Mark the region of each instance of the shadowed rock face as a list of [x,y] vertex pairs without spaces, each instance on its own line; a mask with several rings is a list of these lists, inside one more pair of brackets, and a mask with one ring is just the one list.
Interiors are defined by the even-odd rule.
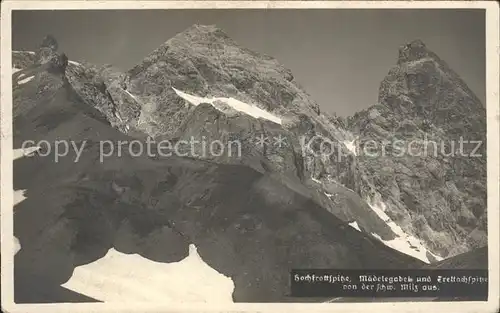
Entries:
[[[73,140],[79,145],[87,141],[81,160],[76,163],[72,154],[54,163],[51,157],[23,158],[14,162],[14,189],[27,189],[26,199],[15,207],[15,234],[23,248],[16,255],[16,277],[20,277],[16,293],[22,303],[37,298],[26,291],[28,281],[57,286],[67,281],[76,266],[92,262],[104,256],[110,248],[126,253],[137,253],[153,261],[174,262],[186,257],[189,244],[194,243],[206,264],[234,280],[234,301],[288,301],[288,271],[292,268],[420,268],[424,263],[384,246],[371,235],[376,234],[384,240],[394,240],[395,233],[369,206],[377,201],[385,203],[388,216],[407,232],[424,241],[426,246],[444,256],[457,254],[486,244],[486,177],[485,146],[480,148],[481,158],[431,156],[425,157],[370,157],[350,152],[345,143],[359,136],[356,143],[362,147],[369,139],[378,142],[395,139],[410,141],[424,134],[431,140],[449,141],[465,135],[476,140],[485,139],[485,110],[458,76],[420,42],[414,42],[401,48],[398,63],[381,83],[379,104],[357,114],[347,120],[320,112],[316,103],[294,82],[293,75],[273,58],[240,47],[223,32],[215,27],[196,25],[166,42],[131,70],[124,73],[110,66],[97,67],[85,62],[67,62],[52,40],[47,40],[36,54],[13,52],[13,66],[22,69],[14,74],[14,148],[26,140]],[[99,163],[98,140],[129,141],[148,136],[160,140],[240,140],[242,155],[202,156],[200,149],[185,158],[173,157],[164,158],[132,157],[124,145],[122,157],[113,156]],[[226,103],[217,104],[223,111],[206,102],[195,106],[176,94],[172,87],[198,97],[229,97],[253,104],[280,117],[282,124],[232,111]],[[300,141],[308,142],[318,136],[330,140],[332,149],[326,157],[318,156],[321,141],[314,142],[305,149]],[[271,138],[283,136],[286,144],[279,149],[272,142],[259,147],[254,141],[261,133]],[[30,72],[35,76],[30,82],[20,83]],[[355,220],[361,231],[347,225]],[[52,64],[62,71],[50,71]]]
[[[62,284],[69,278],[74,267],[100,259],[111,247],[124,253],[137,253],[151,260],[162,262],[176,262],[187,256],[188,244],[193,243],[206,263],[221,273],[233,279],[235,286],[234,301],[277,301],[285,299],[288,291],[289,270],[296,267],[383,268],[420,267],[422,263],[388,248],[372,238],[353,229],[307,198],[297,194],[267,177],[245,167],[209,164],[196,161],[165,161],[113,159],[99,166],[90,161],[79,162],[79,170],[75,169],[71,160],[51,164],[35,158],[20,160],[16,166],[16,188],[28,189],[27,199],[16,207],[15,235],[19,238],[22,248],[16,256],[16,273],[31,273],[55,284]],[[114,181],[121,187],[130,187],[131,194],[118,194],[111,186]],[[52,173],[67,171],[72,176],[57,180]],[[95,152],[90,149],[83,154],[88,158],[95,157]],[[31,173],[23,179],[22,172]],[[43,199],[47,205],[40,204]]]

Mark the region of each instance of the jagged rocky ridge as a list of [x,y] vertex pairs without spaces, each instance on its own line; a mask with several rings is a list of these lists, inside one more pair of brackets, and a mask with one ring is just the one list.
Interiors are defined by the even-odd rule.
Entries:
[[[398,65],[392,69],[381,85],[380,103],[346,120],[320,111],[319,107],[295,81],[292,74],[275,60],[240,47],[223,32],[215,27],[196,25],[168,41],[128,72],[123,73],[111,66],[97,67],[82,61],[74,62],[57,52],[57,44],[53,38],[46,39],[37,53],[13,52],[13,67],[21,70],[14,73],[15,145],[28,138],[35,140],[68,138],[102,140],[112,126],[126,139],[152,137],[156,139],[183,140],[191,137],[227,140],[237,139],[244,143],[242,157],[200,157],[220,164],[245,165],[299,195],[313,201],[309,205],[321,207],[347,223],[355,222],[360,231],[389,242],[395,238],[394,229],[371,208],[384,202],[387,215],[408,233],[421,239],[429,250],[442,256],[452,255],[486,245],[485,159],[441,158],[372,158],[359,154],[360,147],[368,140],[380,141],[395,138],[411,139],[427,131],[432,138],[449,139],[466,129],[477,138],[485,139],[485,112],[467,107],[480,105],[474,95],[452,71],[420,42],[415,42],[401,49]],[[212,97],[234,98],[255,105],[278,118],[280,123],[264,118],[254,118],[249,114],[230,107],[223,101],[208,103]],[[331,140],[337,150],[325,157],[317,157],[318,144],[311,145],[312,151],[304,150],[299,140],[308,141],[318,135]],[[277,149],[272,143],[259,147],[250,141],[260,134],[272,137],[282,134],[287,145]],[[193,104],[192,98],[180,95],[176,90],[191,96],[201,97],[207,103]],[[352,151],[354,137],[358,135],[358,154]],[[473,170],[477,177],[459,176],[463,172]],[[436,257],[423,251],[427,260],[433,261]],[[440,168],[445,168],[448,176],[439,175]],[[26,240],[20,239],[24,250]],[[439,111],[426,114],[432,108]]]
[[[378,152],[386,148],[386,156],[361,156],[357,158],[355,190],[365,198],[385,203],[387,213],[405,230],[420,237],[434,251],[445,257],[456,255],[487,244],[486,177],[486,111],[476,96],[447,64],[427,48],[423,42],[417,40],[400,47],[398,63],[381,83],[378,104],[356,114],[349,119],[349,129],[359,137],[358,145],[362,147],[369,140],[378,144]],[[392,144],[398,140],[404,148],[413,152],[400,155]],[[461,148],[461,140],[466,141]]]
[[[252,144],[243,148],[243,158],[226,158],[216,161],[244,163],[255,168],[303,181],[313,177],[329,185],[333,181],[356,191],[366,200],[373,202],[385,201],[389,216],[411,234],[424,234],[426,245],[443,256],[452,255],[484,244],[485,220],[481,213],[485,206],[485,157],[462,161],[461,170],[475,171],[477,161],[481,163],[478,175],[484,182],[471,180],[467,190],[457,195],[449,179],[444,182],[442,194],[427,198],[425,186],[416,194],[411,187],[403,187],[403,196],[397,192],[394,196],[379,195],[383,188],[393,188],[394,182],[387,184],[385,178],[377,181],[368,181],[362,177],[373,171],[380,177],[391,175],[390,170],[383,174],[380,168],[381,161],[394,163],[394,158],[376,158],[364,163],[363,156],[354,159],[343,143],[353,139],[344,122],[319,111],[318,106],[293,80],[293,75],[275,60],[240,47],[223,32],[215,27],[196,25],[166,42],[127,73],[120,73],[109,66],[98,69],[93,66],[69,64],[67,77],[76,91],[86,92],[83,98],[97,106],[112,123],[128,133],[180,139],[195,135],[201,137],[201,129],[213,139],[239,139],[244,143],[260,132],[270,137],[282,133],[289,146],[275,149],[272,144],[259,148]],[[379,104],[352,117],[348,129],[362,138],[358,143],[368,140],[386,140],[413,137],[424,134],[423,129],[438,129],[445,133],[440,136],[425,132],[430,140],[450,142],[451,134],[468,129],[468,139],[485,138],[485,112],[479,103],[479,110],[472,109],[480,102],[449,67],[419,41],[400,49],[398,64],[382,82]],[[170,87],[201,96],[228,96],[259,105],[268,112],[276,112],[285,122],[281,127],[262,119],[254,119],[245,114],[228,115],[207,106],[197,107],[190,105]],[[425,161],[417,158],[397,158],[395,167],[402,165],[405,177],[397,179],[410,182],[416,166],[425,162],[426,168],[420,171],[426,181],[435,176],[442,160]],[[315,157],[299,144],[300,137],[307,142],[316,135],[321,135],[336,143],[335,148],[342,149],[344,156],[339,159],[336,151],[325,158]],[[461,206],[454,217],[446,213],[443,226],[441,221],[428,223],[446,201],[442,212],[450,211],[450,199],[455,199],[452,206]],[[377,125],[385,116],[377,117],[385,108],[385,112],[404,114],[403,120],[394,114],[386,124],[392,121],[394,125]],[[407,202],[414,198],[424,201],[408,214]],[[412,81],[420,79],[423,83],[413,83],[413,87],[396,87],[406,83],[407,76]],[[450,229],[458,218],[466,227],[457,231]],[[447,115],[446,106],[451,106],[452,120],[443,120]],[[420,113],[424,106],[442,113]],[[424,83],[428,84],[428,90],[416,90]],[[429,70],[436,63],[440,63],[435,71]],[[278,96],[279,92],[294,96]],[[465,108],[474,113],[460,112]],[[207,125],[214,125],[214,129],[206,129]],[[264,93],[262,88],[275,91]],[[451,104],[460,102],[462,108]],[[457,180],[463,180],[458,171]],[[469,197],[471,191],[477,196]],[[239,84],[244,79],[248,84]],[[479,152],[485,151],[484,144]],[[399,196],[407,200],[395,199]]]

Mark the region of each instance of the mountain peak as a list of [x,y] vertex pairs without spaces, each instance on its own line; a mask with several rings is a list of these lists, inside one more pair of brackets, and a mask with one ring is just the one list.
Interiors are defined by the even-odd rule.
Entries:
[[190,40],[196,40],[201,38],[222,39],[226,39],[226,40],[230,38],[223,30],[212,24],[213,25],[194,24],[180,33],[176,36],[177,38],[181,37]]
[[430,56],[431,54],[422,40],[417,39],[403,45],[399,49],[399,53],[398,64],[406,62],[414,61]]
[[49,48],[49,49],[54,51],[58,50],[58,43],[54,36],[47,34],[43,39],[40,45],[40,49],[43,48]]
[[214,24],[207,25],[203,24],[194,24],[185,31],[193,31],[210,33],[212,32],[223,31]]
[[35,56],[35,62],[38,64],[50,64],[49,69],[54,72],[64,72],[68,62],[67,56],[63,53],[58,53],[59,46],[57,41],[53,35],[47,34],[43,39]]

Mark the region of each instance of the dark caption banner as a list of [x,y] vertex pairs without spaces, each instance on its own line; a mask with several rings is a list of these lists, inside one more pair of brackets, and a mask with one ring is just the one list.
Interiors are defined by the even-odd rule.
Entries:
[[291,271],[291,296],[296,297],[415,297],[450,298],[465,298],[473,300],[487,300],[488,288],[488,270],[344,270],[322,269],[298,269]]

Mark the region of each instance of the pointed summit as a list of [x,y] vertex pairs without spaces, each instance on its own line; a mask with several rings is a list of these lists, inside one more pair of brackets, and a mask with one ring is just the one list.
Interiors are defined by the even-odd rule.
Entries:
[[44,37],[39,46],[39,48],[35,55],[35,64],[49,64],[48,70],[53,73],[64,73],[66,67],[68,63],[68,57],[63,53],[58,53],[59,46],[57,41],[54,36],[49,34]]
[[226,32],[219,28],[215,25],[207,25],[195,24],[176,35],[173,39],[178,40],[190,42],[202,43],[211,42],[221,42],[235,44],[227,34]]
[[58,42],[57,41],[52,35],[48,35],[43,38],[43,39],[39,47],[38,51],[36,51],[36,63],[40,64],[44,64],[57,57]]
[[221,37],[225,37],[229,38],[229,36],[223,30],[219,28],[214,24],[210,25],[195,24],[180,33],[195,34],[207,34],[216,35]]
[[[388,73],[380,85],[378,104],[349,119],[349,127],[356,133],[360,134],[361,143],[371,140],[382,143],[389,138],[401,139],[408,144],[424,140],[421,158],[415,158],[416,154],[388,155],[381,158],[369,158],[359,161],[359,168],[364,168],[358,176],[367,175],[363,172],[385,176],[383,168],[407,168],[409,174],[388,178],[381,184],[379,178],[362,182],[363,188],[377,190],[381,193],[383,201],[391,201],[385,208],[395,216],[394,222],[423,242],[425,247],[437,255],[444,257],[452,256],[485,245],[487,241],[486,221],[481,219],[487,210],[486,191],[487,187],[486,174],[486,110],[461,77],[442,59],[425,45],[422,40],[414,40],[400,47],[398,62]],[[465,148],[471,155],[456,153],[449,154],[444,151],[457,151],[452,145],[466,137],[469,143],[478,142],[478,146]],[[428,183],[417,186],[411,184],[413,173]],[[430,141],[442,147],[439,153],[437,149],[431,153]],[[397,185],[393,191],[387,191]],[[471,157],[474,149],[475,157]]]
[[58,43],[54,36],[53,36],[49,34],[45,36],[40,45],[40,49],[45,48],[47,48],[54,51],[58,50]]
[[431,56],[425,44],[422,40],[418,39],[404,45],[399,48],[399,53],[398,64],[406,62],[414,61]]

